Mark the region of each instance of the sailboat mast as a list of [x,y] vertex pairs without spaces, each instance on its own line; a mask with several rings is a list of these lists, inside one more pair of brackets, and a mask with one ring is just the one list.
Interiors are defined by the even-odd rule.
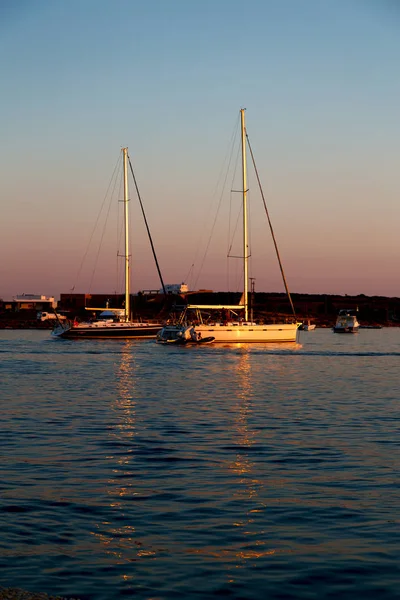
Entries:
[[248,319],[248,235],[247,212],[247,181],[246,158],[246,146],[245,123],[245,109],[240,109],[241,117],[241,133],[242,155],[242,173],[243,195],[243,272],[244,284],[243,288],[244,304],[244,312],[245,310],[244,318],[246,322]]
[[128,148],[123,148],[123,166],[124,188],[124,227],[125,249],[125,311],[124,309],[126,323],[130,318],[130,287],[129,250],[129,231],[128,208],[129,197],[128,196]]

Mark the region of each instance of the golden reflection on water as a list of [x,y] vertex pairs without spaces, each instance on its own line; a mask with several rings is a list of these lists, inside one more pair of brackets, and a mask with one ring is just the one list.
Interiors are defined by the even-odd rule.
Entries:
[[[236,488],[232,495],[240,501],[245,511],[241,519],[236,519],[230,524],[237,539],[237,530],[241,533],[242,539],[233,543],[226,542],[223,547],[209,546],[190,548],[187,552],[223,561],[226,565],[227,571],[226,575],[228,584],[234,584],[240,576],[240,571],[248,566],[249,561],[254,564],[260,559],[272,556],[282,551],[272,547],[268,537],[268,532],[263,529],[256,514],[265,511],[265,504],[258,499],[259,491],[265,483],[255,476],[255,465],[251,451],[252,447],[257,443],[258,431],[249,424],[252,413],[255,394],[253,379],[257,375],[253,372],[252,363],[252,353],[256,345],[235,344],[235,348],[240,348],[236,369],[233,374],[236,378],[236,392],[234,402],[230,407],[233,413],[231,439],[238,448],[234,460],[225,465],[232,476],[229,484],[231,489],[236,484]],[[228,533],[225,540],[229,540]]]
[[[132,441],[136,434],[136,410],[135,391],[136,387],[135,376],[135,369],[136,367],[134,355],[131,351],[134,342],[126,339],[120,355],[120,363],[118,367],[116,375],[118,395],[115,397],[114,408],[116,419],[115,429],[112,430],[112,436],[125,444],[127,442]],[[120,471],[122,466],[131,464],[131,455],[134,451],[132,447],[125,447],[123,453],[121,452],[116,458],[116,464],[119,466],[112,471],[119,475],[123,474],[124,478],[132,474],[129,470]],[[123,486],[117,485],[117,481],[111,480],[112,487],[109,492],[112,496],[116,495],[120,497],[128,496],[132,495],[132,482]],[[115,500],[110,506],[116,507],[121,504]]]
[[262,351],[266,353],[277,352],[281,352],[285,351],[290,352],[298,351],[303,348],[303,345],[297,342],[269,343],[256,343],[236,342],[231,343],[217,344],[212,344],[210,348],[214,348],[241,349],[246,352],[257,351]]
[[[231,427],[228,420],[226,426],[232,429],[230,437],[238,447],[233,459],[224,465],[230,474],[230,488],[237,484],[233,496],[242,502],[245,512],[242,518],[236,519],[231,523],[232,530],[242,532],[242,540],[220,548],[207,546],[187,549],[189,554],[199,554],[224,560],[229,556],[227,577],[229,582],[235,582],[238,569],[244,568],[247,562],[275,554],[276,550],[271,547],[265,532],[257,526],[257,514],[266,508],[256,500],[263,482],[254,477],[255,466],[251,456],[251,449],[257,442],[258,430],[248,425],[253,409],[254,388],[251,355],[252,348],[242,344],[238,353],[236,365],[231,372],[236,381],[236,393],[230,406],[231,418]],[[122,512],[126,498],[138,495],[131,468],[134,450],[133,444],[136,434],[136,402],[137,392],[135,379],[136,367],[134,355],[131,351],[132,342],[127,341],[119,357],[119,364],[117,370],[117,393],[113,404],[115,423],[109,434],[116,442],[123,442],[120,452],[109,458],[115,466],[113,470],[116,476],[108,480],[109,506],[115,511]],[[134,523],[114,528],[109,521],[100,523],[93,535],[108,555],[120,565],[143,559],[155,558],[160,550],[138,540]],[[120,575],[125,581],[130,577],[126,572]]]
[[[115,416],[115,422],[110,430],[110,437],[117,442],[123,442],[120,453],[108,457],[115,465],[113,472],[117,476],[108,480],[108,493],[111,499],[109,506],[116,511],[122,511],[124,497],[131,497],[137,495],[133,478],[133,473],[130,469],[134,451],[133,442],[136,435],[136,382],[135,378],[136,364],[132,347],[134,343],[132,340],[126,340],[118,357],[119,362],[116,373],[117,391],[112,408]],[[156,552],[142,548],[143,544],[135,538],[135,526],[131,524],[113,528],[108,520],[97,525],[98,530],[92,533],[108,555],[110,555],[117,564],[122,564],[134,561],[141,557],[153,556]],[[120,577],[125,581],[131,580],[132,576],[123,572]],[[122,486],[120,481],[125,481]],[[119,502],[117,498],[122,498]]]
[[[252,387],[250,357],[248,352],[244,352],[240,354],[237,370],[237,377],[238,381],[237,392],[237,403],[234,407],[235,414],[234,418],[235,430],[235,434],[234,438],[237,444],[243,448],[250,448],[255,442],[255,438],[256,432],[249,429],[248,424],[248,418],[251,413],[252,407],[251,403],[253,389]],[[236,454],[236,461],[228,466],[232,472],[238,475],[242,475],[251,473],[253,467],[253,463],[245,452],[241,451]],[[242,483],[248,484],[248,478],[240,480]],[[249,497],[254,495],[252,489]]]
[[136,402],[135,401],[135,389],[136,385],[135,378],[135,365],[133,353],[131,351],[133,340],[127,340],[124,345],[122,353],[119,367],[117,371],[117,386],[118,394],[115,400],[115,412],[123,416],[118,419],[117,432],[123,440],[135,437]]
[[235,475],[239,476],[237,488],[233,496],[251,503],[243,519],[234,521],[232,526],[241,530],[244,537],[243,542],[219,551],[212,549],[202,549],[206,553],[219,558],[231,556],[234,564],[229,567],[228,581],[233,584],[235,580],[235,570],[245,567],[247,561],[275,554],[275,549],[269,548],[267,540],[261,539],[265,532],[256,528],[254,514],[263,510],[264,506],[254,507],[262,482],[252,475],[255,466],[250,453],[246,453],[246,449],[250,449],[257,441],[257,431],[249,426],[249,419],[252,413],[252,405],[254,394],[251,361],[251,348],[242,345],[242,351],[239,355],[237,369],[237,402],[234,408],[234,432],[233,439],[240,448],[237,452],[234,462],[228,465],[228,469]]

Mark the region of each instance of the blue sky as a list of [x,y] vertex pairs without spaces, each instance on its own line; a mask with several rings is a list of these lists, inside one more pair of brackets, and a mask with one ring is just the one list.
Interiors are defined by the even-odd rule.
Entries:
[[[248,128],[291,290],[299,292],[400,295],[396,274],[399,261],[398,225],[400,221],[398,169],[400,85],[398,76],[400,8],[391,0],[234,0],[107,0],[41,0],[34,2],[3,2],[0,9],[1,112],[1,147],[0,298],[29,292],[59,295],[75,285],[76,273],[121,147],[128,144],[166,282],[175,283],[186,278],[211,219],[213,195],[239,109],[246,106]],[[279,291],[283,289],[262,214],[252,219],[252,273],[259,291]],[[140,220],[132,203],[133,223],[132,290],[160,287]],[[202,272],[196,276],[197,287],[226,290],[226,233],[220,221]],[[115,285],[115,239],[110,235],[92,291],[112,291]],[[80,291],[88,291],[88,279],[80,280]]]

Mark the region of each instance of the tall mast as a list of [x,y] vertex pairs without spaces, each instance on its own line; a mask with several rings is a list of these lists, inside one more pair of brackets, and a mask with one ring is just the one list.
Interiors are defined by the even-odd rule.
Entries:
[[245,124],[245,109],[240,109],[241,117],[241,132],[242,154],[242,173],[243,195],[243,271],[244,285],[243,289],[244,303],[244,309],[245,313],[244,317],[245,321],[248,321],[248,237],[247,214],[247,185],[246,162],[246,147]]
[[128,196],[128,148],[123,148],[123,164],[124,186],[124,226],[125,248],[125,313],[124,315],[126,323],[130,318],[130,286],[129,251],[129,231],[128,208],[129,197]]

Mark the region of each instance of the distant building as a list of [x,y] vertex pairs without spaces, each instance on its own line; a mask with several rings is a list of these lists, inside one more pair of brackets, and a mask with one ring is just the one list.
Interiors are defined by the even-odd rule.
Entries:
[[35,310],[40,311],[45,310],[49,310],[51,311],[57,307],[57,303],[54,297],[48,297],[44,295],[30,294],[22,294],[13,297],[12,301],[7,301],[4,303],[6,308],[16,311],[25,310]]
[[[167,294],[184,294],[189,292],[189,290],[188,285],[182,282],[181,284],[165,284],[165,290]],[[163,293],[163,289],[161,289],[159,293]]]
[[107,309],[122,308],[124,304],[124,294],[96,294],[74,293],[69,293],[60,293],[60,299],[59,306],[62,310],[75,311],[89,308],[100,309]]

